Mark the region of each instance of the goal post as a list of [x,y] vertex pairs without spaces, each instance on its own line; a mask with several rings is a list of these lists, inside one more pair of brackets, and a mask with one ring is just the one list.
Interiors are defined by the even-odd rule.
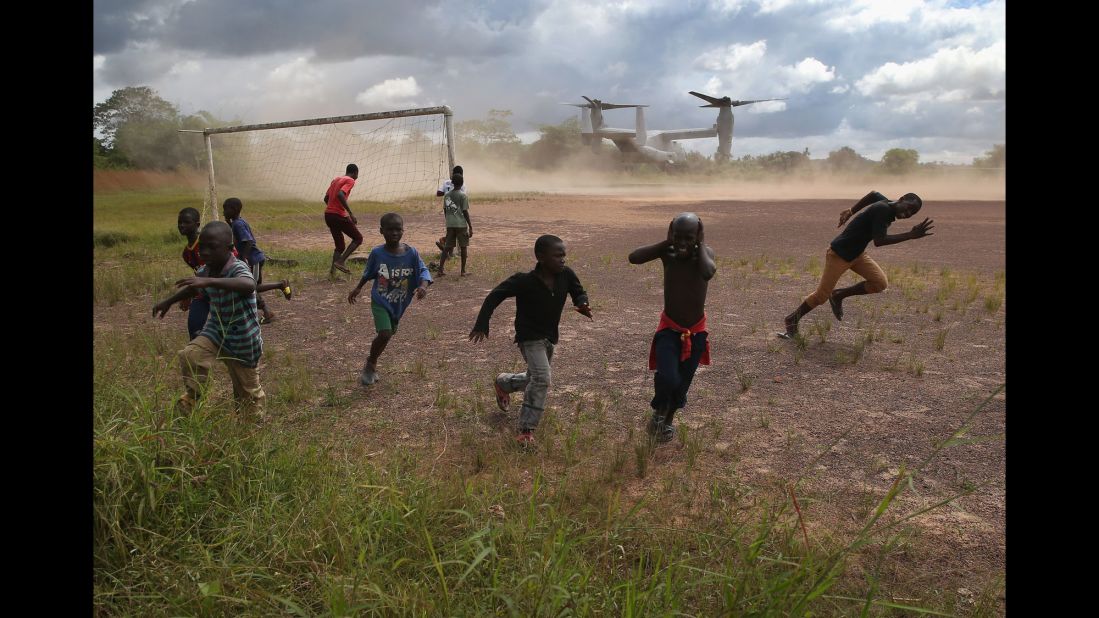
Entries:
[[455,160],[451,109],[448,105],[362,114],[204,129],[208,178],[207,203],[213,220],[218,220],[218,194],[239,196],[247,202],[250,197],[301,201],[302,207],[320,213],[321,199],[333,178],[344,173],[347,164],[354,163],[359,167],[359,177],[350,202],[367,200],[382,202],[420,195],[433,195],[440,181],[449,176]]

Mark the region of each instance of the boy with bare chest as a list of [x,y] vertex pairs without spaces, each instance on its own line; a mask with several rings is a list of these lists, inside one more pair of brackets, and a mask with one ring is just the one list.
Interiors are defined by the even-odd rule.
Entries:
[[704,243],[703,224],[695,213],[680,213],[669,225],[667,238],[663,241],[636,249],[628,256],[631,264],[642,264],[660,258],[664,268],[664,307],[650,348],[649,369],[655,371],[655,395],[651,403],[653,415],[648,427],[649,434],[659,442],[668,442],[675,436],[673,417],[677,410],[685,406],[687,393],[699,364],[710,365],[710,347],[706,325],[705,302],[709,281],[716,272],[713,250]]

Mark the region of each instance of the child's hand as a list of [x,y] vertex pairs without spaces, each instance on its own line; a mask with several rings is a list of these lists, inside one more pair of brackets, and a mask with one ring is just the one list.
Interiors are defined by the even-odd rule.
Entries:
[[167,301],[162,301],[154,305],[152,312],[153,317],[157,317],[159,311],[159,316],[162,320],[168,310],[170,309],[171,303],[167,303]]
[[582,314],[589,318],[589,320],[594,321],[591,309],[588,303],[578,306],[573,307],[577,312]]
[[197,290],[208,286],[210,281],[209,278],[201,277],[186,277],[188,278],[181,279],[176,282],[177,287],[181,288],[186,287]]
[[852,210],[849,208],[841,212],[839,220],[839,224],[836,226],[838,227],[842,226],[853,214]]
[[358,225],[357,224],[357,218],[353,215],[350,216],[350,217],[352,224]]
[[486,332],[474,330],[469,333],[469,339],[471,342],[478,343],[486,339],[488,335]]
[[349,292],[348,297],[348,301],[351,305],[356,303],[356,299],[359,294],[361,290],[361,287],[356,287]]
[[696,244],[695,244],[693,252],[693,257],[696,258],[700,257],[701,250],[704,245],[704,230],[702,221],[699,219],[698,223]]
[[185,298],[179,302],[179,307],[181,311],[185,311],[189,310],[190,305],[193,299],[194,298]]
[[418,301],[424,299],[427,295],[427,289],[424,287],[417,287],[415,291],[415,297]]

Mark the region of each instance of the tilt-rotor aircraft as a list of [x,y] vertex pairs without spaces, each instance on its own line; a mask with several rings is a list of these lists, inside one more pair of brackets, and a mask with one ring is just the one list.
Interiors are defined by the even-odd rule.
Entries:
[[[626,159],[645,160],[665,165],[684,160],[685,154],[682,148],[674,142],[678,140],[718,137],[718,147],[714,158],[719,161],[728,160],[731,156],[732,133],[734,120],[731,108],[753,103],[785,99],[771,99],[735,101],[727,97],[717,98],[690,90],[690,94],[705,100],[708,104],[699,107],[719,107],[717,122],[710,128],[663,130],[650,133],[646,131],[644,115],[645,104],[627,104],[609,103],[583,96],[587,103],[562,103],[580,108],[581,137],[584,144],[591,145],[594,151],[598,152],[603,139],[610,139]],[[635,129],[607,127],[603,117],[603,110],[635,107]]]

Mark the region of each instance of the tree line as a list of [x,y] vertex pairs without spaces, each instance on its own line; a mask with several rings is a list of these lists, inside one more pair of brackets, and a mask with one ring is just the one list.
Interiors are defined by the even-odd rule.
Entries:
[[[148,169],[164,171],[184,168],[205,169],[205,150],[202,138],[178,132],[243,124],[239,119],[223,120],[204,110],[186,116],[149,86],[116,89],[109,98],[93,106],[93,167],[97,169]],[[546,124],[539,127],[539,138],[531,144],[523,144],[513,130],[510,110],[491,109],[484,118],[455,122],[455,148],[462,158],[507,160],[522,167],[543,170],[553,169],[580,158],[584,164],[606,168],[615,166],[615,146],[605,143],[599,147],[606,152],[593,157],[590,146],[582,145],[579,120],[574,116],[556,125]],[[811,159],[809,151],[778,151],[764,155],[747,155],[723,163],[695,151],[685,151],[685,161],[674,169],[683,172],[718,174],[730,171],[790,174],[808,171],[827,171],[839,173],[866,173],[907,174],[921,169],[960,168],[935,162],[921,163],[919,152],[913,149],[891,148],[877,161],[866,158],[847,145],[829,153],[825,159]],[[971,168],[993,172],[1006,167],[1006,144],[995,144],[992,149],[973,159]]]

